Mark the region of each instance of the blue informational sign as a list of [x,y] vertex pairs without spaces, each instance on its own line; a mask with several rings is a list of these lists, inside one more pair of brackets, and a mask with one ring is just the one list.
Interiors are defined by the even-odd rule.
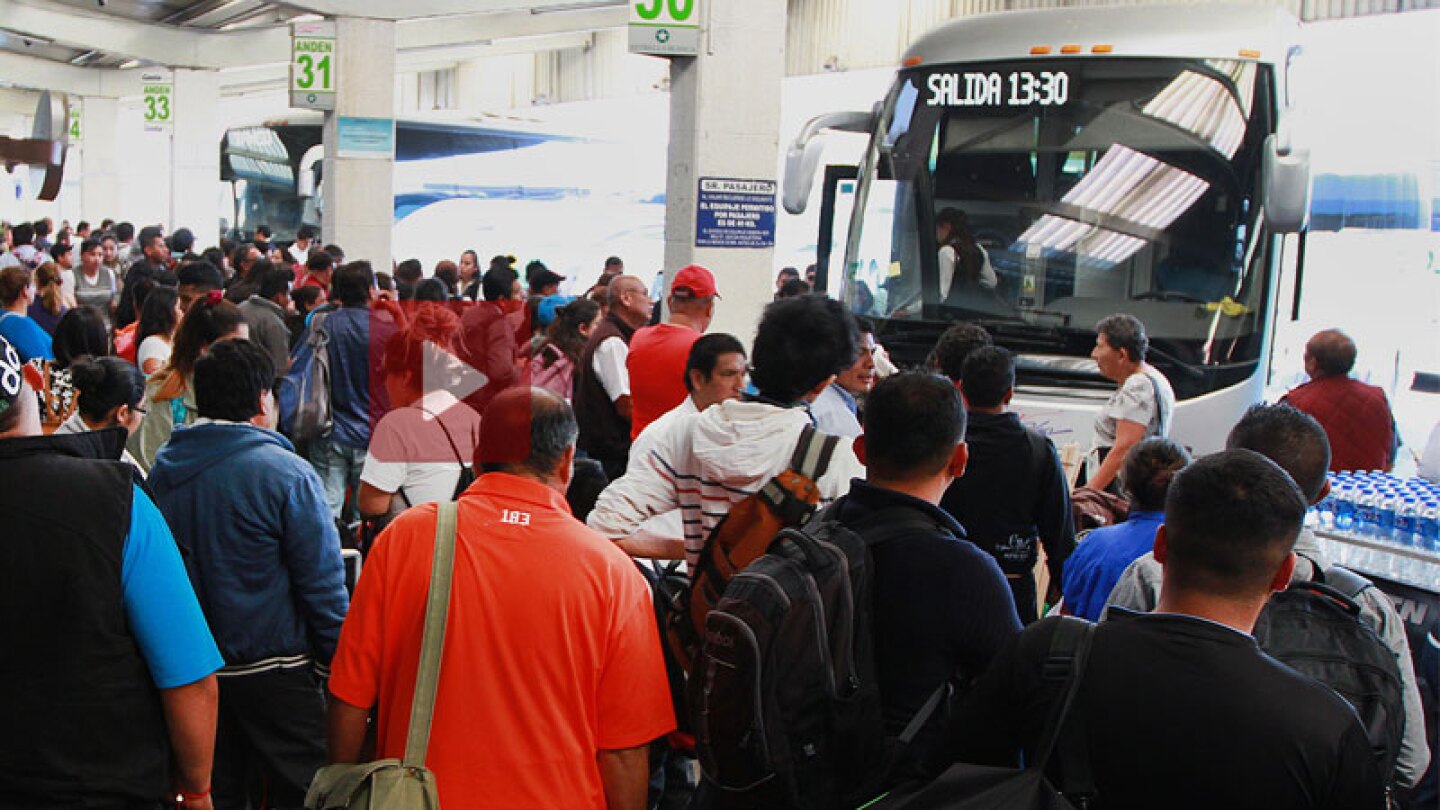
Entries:
[[775,243],[777,183],[771,180],[716,178],[700,178],[695,246],[700,247],[739,248],[772,248]]
[[358,158],[389,159],[393,157],[395,152],[395,124],[394,119],[339,116],[337,124],[338,143],[335,154],[341,158]]

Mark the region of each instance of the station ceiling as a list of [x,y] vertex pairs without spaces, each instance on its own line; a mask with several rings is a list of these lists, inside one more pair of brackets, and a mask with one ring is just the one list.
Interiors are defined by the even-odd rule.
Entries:
[[145,64],[223,68],[272,61],[285,55],[277,50],[288,36],[286,24],[293,20],[338,15],[386,19],[404,23],[397,31],[397,47],[442,47],[507,37],[592,30],[625,24],[625,0],[327,0],[293,0],[284,3],[265,0],[0,0],[0,51],[74,67],[114,68]]

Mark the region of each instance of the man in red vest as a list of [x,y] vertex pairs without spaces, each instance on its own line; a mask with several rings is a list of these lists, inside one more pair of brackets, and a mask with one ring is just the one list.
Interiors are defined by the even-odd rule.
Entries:
[[630,432],[632,442],[647,425],[681,403],[686,398],[685,369],[690,349],[708,327],[714,315],[715,300],[719,297],[713,275],[706,267],[690,264],[679,271],[672,282],[668,302],[669,317],[667,322],[641,328],[632,336],[627,359],[633,410]]
[[1383,390],[1348,377],[1355,362],[1357,351],[1354,341],[1341,331],[1332,329],[1316,333],[1305,346],[1304,367],[1311,380],[1290,392],[1281,400],[1314,417],[1323,427],[1331,444],[1330,470],[1390,470],[1397,448],[1394,418]]

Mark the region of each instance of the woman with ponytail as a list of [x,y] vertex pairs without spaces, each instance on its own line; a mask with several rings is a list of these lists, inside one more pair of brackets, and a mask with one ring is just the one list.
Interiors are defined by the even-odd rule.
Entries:
[[[113,427],[122,427],[133,434],[140,425],[145,412],[142,406],[144,395],[144,378],[136,367],[120,358],[111,356],[103,356],[94,359],[77,363],[70,367],[72,384],[78,393],[77,406],[73,414],[56,429],[56,434],[69,434],[100,430]],[[143,474],[143,469],[126,449],[120,459],[130,464]]]
[[573,375],[591,331],[600,319],[600,305],[591,300],[582,297],[557,308],[547,330],[546,336],[530,361],[531,384],[551,391],[569,401],[573,393]]
[[27,315],[53,337],[60,319],[68,309],[65,304],[61,268],[53,262],[47,262],[37,267],[34,277],[36,292],[35,300],[28,306]]
[[197,416],[192,380],[195,363],[213,343],[230,338],[248,338],[248,328],[237,306],[223,299],[223,294],[217,290],[196,299],[176,330],[169,361],[147,382],[144,407],[145,414],[138,430],[131,435],[127,446],[144,470],[149,470],[159,449],[169,438],[175,426],[192,424]]

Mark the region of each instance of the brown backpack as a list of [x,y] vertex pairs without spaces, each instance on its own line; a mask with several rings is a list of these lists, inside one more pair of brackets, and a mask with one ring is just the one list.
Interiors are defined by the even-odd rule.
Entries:
[[820,499],[818,481],[827,470],[839,441],[838,437],[821,433],[807,424],[802,431],[788,466],[757,491],[735,504],[708,535],[696,567],[690,573],[689,588],[671,589],[662,612],[662,628],[668,652],[678,666],[687,672],[704,635],[705,621],[733,576],[764,554],[782,529],[799,526],[815,511]]

